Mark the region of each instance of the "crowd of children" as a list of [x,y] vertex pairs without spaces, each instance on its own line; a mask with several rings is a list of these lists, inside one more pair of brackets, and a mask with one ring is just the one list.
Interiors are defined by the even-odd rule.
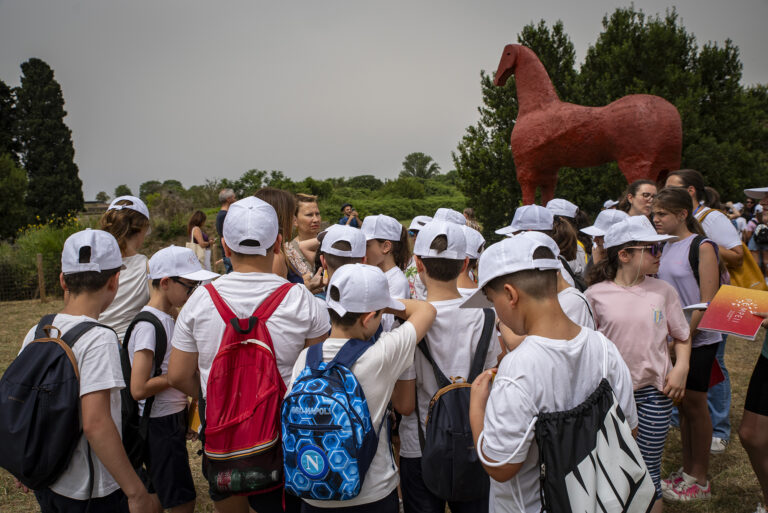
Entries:
[[[591,225],[576,205],[563,199],[516,208],[510,225],[495,232],[506,237],[488,247],[474,220],[448,208],[412,220],[408,229],[387,214],[366,216],[358,229],[348,222],[289,241],[289,210],[263,194],[228,203],[220,241],[231,272],[221,276],[203,269],[193,250],[170,245],[148,258],[138,253],[150,228],[148,209],[138,197],[116,197],[101,220],[101,230],[85,230],[68,237],[61,257],[65,309],[30,330],[10,371],[17,374],[30,347],[53,341],[77,369],[82,434],[73,440],[66,466],[34,492],[43,512],[195,511],[196,495],[187,450],[187,437],[199,435],[203,450],[202,472],[218,512],[342,511],[347,512],[527,512],[572,510],[662,511],[664,501],[706,500],[715,493],[708,473],[710,452],[726,445],[731,429],[718,427],[723,399],[707,406],[714,365],[723,368],[724,336],[696,329],[703,312],[683,310],[686,305],[708,302],[750,255],[729,218],[707,204],[703,178],[694,170],[672,172],[662,188],[647,180],[631,184],[617,205],[610,201]],[[740,435],[768,503],[768,336],[749,385]],[[279,276],[288,242],[319,275],[312,289]],[[681,468],[662,477],[661,462],[669,427],[678,421],[682,444]],[[199,406],[202,428],[190,431],[190,400]],[[138,453],[126,444],[134,426],[140,443]],[[139,420],[128,422],[125,406],[134,401]],[[304,200],[307,220],[310,229],[319,218]],[[75,343],[65,336],[87,322]],[[33,481],[13,467],[22,487]]]

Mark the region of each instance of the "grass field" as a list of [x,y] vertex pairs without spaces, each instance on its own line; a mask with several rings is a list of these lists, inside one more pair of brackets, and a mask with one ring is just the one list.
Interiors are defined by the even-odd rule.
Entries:
[[[673,505],[664,507],[667,512],[752,513],[760,497],[759,487],[748,461],[747,456],[738,439],[738,431],[748,382],[761,347],[761,343],[730,337],[728,344],[726,359],[732,382],[732,408],[731,412],[732,430],[731,442],[724,454],[710,459],[710,477],[713,483],[713,499],[708,503]],[[44,314],[60,310],[63,306],[61,301],[52,301],[42,305],[39,301],[0,302],[0,305],[0,363],[0,373],[4,372],[19,350],[21,342],[28,329]],[[22,494],[15,489],[13,478],[6,472],[0,469],[0,513],[19,513],[39,511],[34,496]],[[207,494],[207,489],[200,471],[200,459],[196,454],[200,443],[190,442],[188,447],[194,476],[197,485],[198,499],[196,511],[205,512],[214,511]],[[678,430],[672,430],[667,442],[663,466],[663,476],[680,465],[680,439]]]

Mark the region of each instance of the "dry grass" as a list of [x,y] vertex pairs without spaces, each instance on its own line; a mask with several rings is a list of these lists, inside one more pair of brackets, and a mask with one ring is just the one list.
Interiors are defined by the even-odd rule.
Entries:
[[[737,436],[748,382],[761,347],[761,343],[730,337],[726,359],[732,382],[732,408],[731,412],[732,432],[731,442],[724,454],[710,459],[710,475],[713,482],[713,500],[707,503],[675,505],[666,505],[665,510],[671,513],[693,512],[704,513],[751,513],[760,499],[760,491],[746,454]],[[4,371],[17,353],[25,333],[42,315],[59,310],[63,306],[60,300],[41,304],[37,301],[0,302],[0,354],[0,373]],[[33,495],[23,495],[15,489],[12,476],[0,469],[0,512],[31,512],[39,510]],[[207,486],[200,471],[200,457],[196,454],[200,443],[190,442],[188,446],[191,465],[197,486],[198,500],[196,512],[212,512],[213,508],[207,494]],[[663,475],[676,469],[680,461],[680,440],[678,431],[672,430],[665,451]]]

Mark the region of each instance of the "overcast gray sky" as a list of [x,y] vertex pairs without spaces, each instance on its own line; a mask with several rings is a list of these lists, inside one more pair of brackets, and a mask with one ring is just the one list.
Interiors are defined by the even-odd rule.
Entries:
[[[499,1],[304,1],[268,2],[248,0],[219,2],[202,1],[0,0],[0,79],[12,86],[19,85],[20,63],[35,56],[52,65],[63,92],[86,200],[125,182],[137,193],[140,182],[153,179],[178,179],[186,186],[203,183],[206,178],[236,178],[249,169],[278,169],[295,179],[374,174],[384,179],[398,175],[404,155],[417,150],[431,155],[445,171],[454,168],[450,157],[467,126],[476,122],[480,98],[479,71],[495,70],[504,44],[515,41],[524,24],[544,18],[550,24],[560,19],[575,45],[579,64],[601,30],[602,16],[630,3],[606,0],[581,2],[571,0]],[[688,31],[695,34],[699,43],[732,39],[741,51],[745,84],[768,83],[768,30],[768,0],[635,0],[635,6],[652,15],[675,5]]]

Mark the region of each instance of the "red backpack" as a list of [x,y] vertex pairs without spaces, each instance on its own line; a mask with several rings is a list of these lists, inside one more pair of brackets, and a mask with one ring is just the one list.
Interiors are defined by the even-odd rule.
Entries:
[[207,396],[204,401],[201,394],[201,415],[205,473],[212,490],[221,493],[248,495],[267,492],[281,487],[283,482],[283,461],[280,437],[280,407],[286,388],[278,369],[272,340],[265,322],[280,304],[293,284],[287,283],[277,288],[248,318],[241,319],[236,316],[211,284],[205,286],[226,326],[218,351],[213,361],[207,383]]

